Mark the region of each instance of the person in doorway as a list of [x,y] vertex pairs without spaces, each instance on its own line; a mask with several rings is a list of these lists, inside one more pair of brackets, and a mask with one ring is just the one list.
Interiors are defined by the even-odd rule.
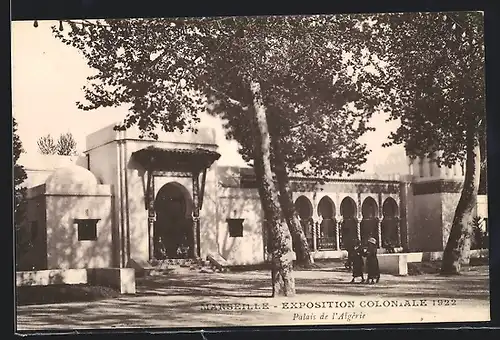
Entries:
[[392,243],[390,239],[386,239],[383,243],[383,247],[385,248],[387,254],[388,253],[395,253],[394,245]]
[[357,278],[360,277],[361,279],[360,283],[365,283],[364,274],[363,249],[360,244],[360,243],[357,239],[353,247],[352,254],[351,262],[352,260],[352,278],[351,283],[355,283]]
[[377,242],[375,238],[372,237],[368,239],[368,243],[366,253],[366,257],[367,275],[368,273],[367,279],[367,283],[371,284],[378,283],[380,279],[380,275],[379,264],[377,256]]

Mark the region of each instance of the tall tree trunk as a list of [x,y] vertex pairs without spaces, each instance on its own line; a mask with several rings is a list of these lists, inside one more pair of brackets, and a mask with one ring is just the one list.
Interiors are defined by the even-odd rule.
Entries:
[[266,223],[271,239],[271,252],[272,256],[271,269],[273,296],[295,296],[295,284],[293,276],[293,255],[291,247],[291,237],[286,223],[281,213],[279,206],[279,196],[273,179],[271,165],[271,138],[269,133],[266,109],[261,90],[260,83],[252,80],[250,86],[253,98],[253,103],[257,128],[254,145],[255,161],[254,167],[258,180],[262,187],[260,191],[261,197]]
[[456,275],[460,273],[461,268],[461,264],[468,263],[470,256],[471,241],[473,230],[473,212],[476,205],[479,185],[481,160],[480,153],[480,147],[477,134],[471,126],[466,133],[466,152],[465,177],[461,194],[455,213],[452,225],[446,247],[444,251],[441,270],[441,275]]
[[306,266],[311,266],[314,262],[306,237],[293,203],[292,196],[288,174],[286,169],[286,165],[281,151],[281,141],[277,138],[271,138],[273,146],[274,164],[274,169],[278,186],[280,204],[289,229],[292,236],[293,243],[295,247],[297,262]]

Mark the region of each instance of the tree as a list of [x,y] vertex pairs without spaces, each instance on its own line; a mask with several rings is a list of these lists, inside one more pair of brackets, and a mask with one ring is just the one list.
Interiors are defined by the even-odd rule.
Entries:
[[292,269],[291,246],[289,230],[285,226],[286,224],[279,208],[279,200],[272,173],[271,158],[271,150],[272,146],[271,137],[269,130],[266,109],[259,81],[251,80],[250,85],[253,97],[256,123],[258,128],[253,139],[256,144],[254,148],[255,156],[255,168],[257,176],[261,189],[261,199],[264,209],[266,220],[270,228],[272,244],[271,251],[273,255],[272,272],[273,292],[273,296],[278,295],[293,296],[295,293],[295,283],[291,273]]
[[485,145],[484,58],[483,16],[478,12],[460,12],[455,13],[418,13],[383,16],[379,23],[387,38],[386,45],[394,77],[389,80],[395,89],[394,107],[391,113],[393,119],[400,119],[401,125],[391,136],[391,143],[404,144],[407,152],[411,157],[437,155],[436,163],[447,166],[461,162],[465,162],[465,178],[460,198],[455,213],[447,244],[444,252],[441,270],[442,274],[456,274],[460,273],[462,263],[467,263],[469,258],[473,223],[473,214],[479,185],[480,171],[480,148]]
[[[281,99],[268,99],[267,104],[269,111],[273,113],[270,123],[272,137],[272,164],[279,192],[280,205],[284,214],[293,237],[298,259],[302,259],[303,264],[309,264],[311,257],[308,253],[308,244],[294,207],[289,180],[289,173],[311,176],[318,178],[340,174],[351,174],[360,170],[360,166],[365,162],[368,151],[365,144],[359,143],[359,137],[371,128],[365,124],[370,115],[364,112],[354,113],[344,106],[351,101],[356,100],[346,92],[356,85],[339,81],[338,96],[333,103],[326,102],[323,98],[310,94],[307,102],[311,107],[303,106],[300,115],[288,108]],[[217,107],[217,113],[228,120],[226,128],[230,137],[238,140],[241,146],[240,152],[245,160],[252,164],[253,159],[251,142],[252,134],[248,127],[250,123],[237,115],[238,108],[231,106]],[[373,97],[366,95],[357,98],[358,104]],[[269,92],[275,93],[278,91],[270,88]]]
[[14,117],[13,119],[13,151],[14,173],[14,198],[15,224],[19,223],[22,219],[22,216],[18,215],[22,213],[21,205],[25,195],[25,188],[21,185],[27,178],[27,176],[23,166],[18,163],[19,157],[23,151],[22,143],[17,133],[17,123]]
[[61,134],[58,138],[56,143],[53,138],[50,134],[40,137],[37,142],[40,153],[44,154],[61,155],[67,155],[65,156],[75,155],[77,152],[76,148],[77,144],[73,136],[70,132]]
[[68,132],[60,135],[58,140],[57,142],[57,146],[58,154],[61,155],[75,155],[77,152],[77,144],[73,136],[70,132]]
[[[358,138],[369,129],[366,123],[385,94],[382,88],[376,71],[369,72],[365,69],[371,65],[374,71],[379,67],[376,57],[371,54],[364,37],[358,26],[364,17],[321,17],[259,19],[274,28],[257,32],[245,25],[245,19],[239,19],[234,25],[236,39],[229,38],[220,44],[226,48],[211,52],[210,57],[219,65],[212,70],[226,69],[231,70],[231,74],[213,72],[209,77],[212,89],[217,88],[214,92],[215,101],[210,101],[210,107],[229,122],[226,127],[230,137],[236,139],[242,146],[240,152],[248,162],[252,162],[251,123],[237,114],[240,106],[231,101],[221,101],[215,94],[222,92],[244,103],[248,97],[244,95],[244,87],[238,79],[241,59],[261,72],[269,115],[269,122],[272,144],[272,163],[279,191],[280,204],[297,247],[297,258],[306,263],[311,262],[306,238],[297,218],[291,196],[288,172],[300,172],[305,175],[325,176],[359,171],[359,166],[365,162],[367,153],[366,146],[358,142]],[[267,60],[261,64],[254,61],[263,59],[258,54],[264,54]],[[305,42],[295,38],[303,35],[310,36]],[[303,168],[305,161],[309,165]]]
[[16,255],[19,255],[22,251],[21,246],[20,229],[23,222],[24,221],[26,188],[22,184],[27,178],[27,176],[24,167],[18,163],[19,158],[23,150],[22,143],[17,133],[17,123],[14,117],[13,119],[13,152],[14,174],[14,222],[16,241]]
[[[194,124],[199,120],[198,113],[208,105],[228,118],[230,133],[243,144],[248,156],[253,162],[267,226],[272,236],[273,280],[276,294],[294,295],[288,228],[278,206],[290,205],[287,173],[309,161],[309,166],[301,169],[306,172],[329,173],[330,165],[335,164],[334,172],[356,169],[366,154],[365,146],[350,140],[367,129],[366,122],[388,91],[377,80],[378,63],[367,43],[368,27],[363,16],[309,16],[305,17],[276,17],[173,19],[161,20],[153,19],[111,20],[79,24],[69,21],[70,29],[66,34],[54,28],[54,34],[65,43],[79,49],[97,73],[89,78],[90,85],[85,88],[85,96],[89,104],[77,103],[81,109],[89,110],[107,106],[129,105],[129,113],[120,129],[136,125],[146,134],[155,138],[154,128],[159,126],[166,131],[196,130]],[[293,233],[302,237],[304,231],[294,225],[289,209],[285,209]],[[330,146],[343,145],[339,158],[334,159]],[[369,64],[375,71],[365,71]],[[279,184],[277,189],[274,184],[275,176]],[[306,130],[312,135],[303,135]],[[354,160],[353,166],[346,163]]]
[[42,154],[57,154],[58,152],[56,143],[55,143],[53,138],[49,133],[48,135],[40,137],[37,141],[38,149],[39,147],[39,152]]

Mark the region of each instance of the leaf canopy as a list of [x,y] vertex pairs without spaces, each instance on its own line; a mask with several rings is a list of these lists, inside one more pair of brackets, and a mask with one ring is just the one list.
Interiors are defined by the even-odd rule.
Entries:
[[127,105],[130,110],[121,129],[136,125],[146,134],[156,138],[154,131],[157,126],[166,131],[196,131],[200,111],[207,110],[226,119],[228,136],[235,139],[242,145],[241,152],[247,161],[251,161],[252,122],[249,118],[251,99],[248,79],[257,79],[261,84],[269,112],[269,119],[273,135],[281,139],[289,168],[298,172],[300,164],[308,163],[307,174],[353,173],[364,163],[369,150],[357,138],[370,129],[368,122],[372,114],[387,107],[390,89],[382,79],[385,75],[384,62],[379,56],[384,47],[372,41],[373,16],[359,15],[330,16],[317,15],[289,17],[240,17],[107,20],[81,24],[69,20],[70,30],[59,31],[55,26],[52,31],[63,42],[80,50],[96,73],[89,78],[89,83],[84,89],[87,103],[77,103],[81,109],[90,110],[101,107]]
[[436,153],[438,163],[451,165],[465,158],[465,133],[468,128],[473,129],[478,135],[484,145],[486,131],[483,14],[478,12],[442,13],[410,13],[380,16],[378,23],[385,39],[386,52],[393,76],[391,80],[395,95],[393,107],[391,111],[392,119],[400,119],[401,125],[391,136],[391,143],[404,144],[408,154],[412,157],[423,157]]

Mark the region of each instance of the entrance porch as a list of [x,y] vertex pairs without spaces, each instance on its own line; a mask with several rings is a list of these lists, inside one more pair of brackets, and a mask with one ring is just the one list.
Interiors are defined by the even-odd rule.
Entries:
[[[147,171],[147,186],[145,194],[145,208],[148,212],[149,261],[153,261],[169,259],[196,259],[200,257],[200,212],[203,202],[206,174],[208,168],[219,158],[220,154],[214,151],[200,148],[190,149],[170,149],[151,146],[132,153],[132,157]],[[192,185],[192,192],[177,181],[173,180],[163,185],[155,195],[155,179],[160,177],[191,179]]]

